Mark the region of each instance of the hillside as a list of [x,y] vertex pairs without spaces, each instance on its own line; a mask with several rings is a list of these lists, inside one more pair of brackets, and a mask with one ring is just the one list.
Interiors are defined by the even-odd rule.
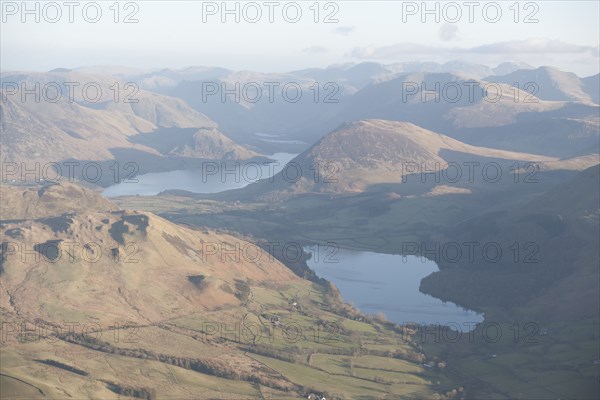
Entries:
[[[437,354],[442,354],[461,371],[460,378],[479,380],[469,390],[473,398],[488,398],[492,387],[505,392],[510,399],[528,391],[531,398],[598,398],[600,391],[599,372],[595,361],[599,353],[600,273],[598,264],[600,235],[600,165],[596,165],[528,200],[522,198],[510,207],[469,218],[453,226],[442,228],[430,238],[430,243],[475,243],[480,247],[490,243],[502,250],[503,256],[492,261],[483,257],[483,252],[475,250],[473,259],[463,256],[457,263],[441,257],[440,270],[422,280],[420,290],[438,297],[467,307],[476,306],[486,313],[484,324],[496,324],[506,331],[518,326],[523,328],[525,339],[510,335],[509,339],[475,345],[468,343],[435,345]],[[481,370],[490,371],[480,382]],[[467,368],[474,363],[478,365],[477,370]],[[478,327],[473,336],[481,335]]]
[[595,104],[600,104],[600,73],[595,75],[591,76],[581,79],[584,86],[583,87],[585,91],[590,97]]
[[162,155],[169,157],[195,158],[199,159],[222,160],[246,160],[261,157],[258,153],[236,143],[216,128],[206,127],[201,129],[193,128],[184,129],[176,128],[165,128],[149,133],[140,134],[130,138],[131,142],[138,144],[145,145],[156,150]]
[[[483,307],[514,307],[517,311],[522,309],[539,320],[567,320],[597,317],[600,307],[597,299],[599,272],[597,263],[599,250],[597,245],[600,240],[598,229],[600,210],[600,163],[579,173],[571,179],[552,188],[530,200],[522,200],[511,208],[487,213],[448,227],[432,239],[441,241],[454,240],[461,242],[472,240],[497,243],[504,249],[509,249],[511,244],[518,243],[523,247],[527,243],[535,244],[515,260],[507,256],[500,262],[494,263],[486,262],[479,253],[475,260],[456,264],[440,263],[441,272],[432,275],[423,281],[423,289],[438,296],[444,293],[444,298],[466,306],[477,304]],[[468,291],[451,289],[459,279],[464,283],[475,282]],[[575,305],[582,298],[590,299],[583,304]]]
[[[3,82],[33,88],[37,85],[49,88],[45,91],[39,90],[40,102],[32,94],[23,99],[20,90],[16,92],[12,86],[0,93],[3,101],[0,110],[2,121],[2,161],[19,162],[57,162],[69,159],[88,160],[113,160],[125,151],[134,151],[156,156],[174,156],[195,158],[206,155],[217,159],[221,158],[210,151],[205,152],[197,150],[201,144],[196,141],[192,151],[161,153],[155,149],[157,143],[169,140],[168,129],[215,129],[217,124],[201,113],[188,106],[183,100],[137,89],[125,82],[104,75],[89,75],[68,71],[61,71],[42,74],[2,73]],[[221,142],[221,154],[228,154],[232,157],[251,158],[257,154],[234,143],[221,132],[214,130],[213,139]],[[64,82],[77,83],[71,97]],[[86,97],[82,88],[86,83],[97,89],[88,89]],[[55,87],[62,88],[59,95]]]
[[[328,398],[353,399],[390,395],[427,399],[456,387],[433,372],[421,367],[427,359],[412,342],[412,334],[393,324],[375,320],[342,303],[335,287],[303,280],[282,263],[261,248],[238,237],[213,230],[184,228],[148,212],[120,211],[98,197],[92,205],[93,192],[77,190],[71,185],[57,185],[44,188],[20,188],[23,197],[33,197],[36,189],[41,200],[56,199],[56,207],[47,207],[45,218],[1,221],[0,318],[3,327],[0,390],[3,398],[26,395],[30,398],[141,398],[290,399],[306,397],[311,393],[325,394]],[[3,210],[8,210],[13,196],[2,196]],[[75,212],[79,205],[90,209]],[[110,206],[106,212],[96,209]]]
[[[2,277],[3,303],[10,306],[15,313],[29,320],[41,319],[49,323],[58,323],[69,317],[95,321],[103,326],[118,320],[136,324],[161,321],[184,316],[194,312],[215,310],[226,305],[241,305],[240,300],[235,297],[236,278],[254,282],[258,285],[284,283],[293,284],[300,281],[290,270],[264,253],[256,256],[259,262],[251,263],[239,257],[232,256],[226,260],[222,259],[222,251],[211,246],[239,243],[234,237],[213,233],[203,234],[178,226],[149,213],[125,212],[100,213],[88,211],[79,214],[56,216],[27,224],[9,223],[3,226],[3,237],[18,241],[21,245],[33,248],[35,243],[41,243],[37,249],[46,262],[24,261],[19,257],[6,256]],[[70,260],[67,254],[70,250],[64,243],[74,243],[74,260]],[[196,283],[190,278],[195,276],[201,277]]]
[[265,198],[307,193],[355,193],[364,191],[372,186],[385,183],[401,183],[404,176],[427,170],[440,171],[446,168],[449,162],[476,162],[506,160],[516,161],[555,162],[556,158],[472,146],[406,122],[378,120],[365,120],[344,124],[328,134],[294,159],[279,173],[274,178],[258,182],[242,189],[222,194],[232,198],[236,196],[251,196]]

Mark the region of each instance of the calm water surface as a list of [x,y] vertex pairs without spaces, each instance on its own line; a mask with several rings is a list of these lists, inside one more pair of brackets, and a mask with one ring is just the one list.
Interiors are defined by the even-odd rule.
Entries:
[[453,303],[445,302],[419,291],[420,280],[439,269],[435,262],[416,256],[402,256],[344,249],[338,249],[336,254],[332,251],[323,251],[315,252],[315,246],[305,248],[314,255],[307,265],[320,276],[334,283],[340,291],[344,299],[363,312],[370,314],[383,312],[390,321],[399,323],[412,322],[430,324],[450,324],[454,328],[460,327],[464,331],[469,331],[469,324],[483,321],[483,315],[460,307]]
[[136,176],[137,182],[122,182],[110,186],[103,191],[103,196],[108,197],[131,195],[139,195],[148,196],[155,195],[165,190],[179,189],[197,193],[216,193],[232,189],[242,188],[258,180],[268,178],[283,169],[286,164],[294,158],[297,154],[285,153],[276,153],[267,157],[277,161],[270,164],[261,162],[239,163],[225,167],[222,162],[207,162],[202,169],[180,170],[165,172],[150,173]]

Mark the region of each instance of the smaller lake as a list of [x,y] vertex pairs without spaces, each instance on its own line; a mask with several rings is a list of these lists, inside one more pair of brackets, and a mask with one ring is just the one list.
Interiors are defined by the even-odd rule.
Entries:
[[261,179],[267,179],[283,169],[286,164],[294,158],[297,154],[285,153],[277,153],[267,156],[276,161],[272,163],[255,162],[243,163],[229,163],[225,168],[225,163],[219,161],[207,162],[203,169],[178,170],[165,172],[149,173],[136,176],[137,182],[122,182],[110,186],[103,191],[103,196],[110,197],[133,195],[152,196],[166,190],[178,189],[196,193],[216,193],[228,190],[241,188]]
[[258,136],[261,141],[272,143],[287,144],[293,144],[306,145],[307,143],[299,140],[285,139],[282,135],[278,134],[257,133],[254,135]]
[[316,245],[304,249],[314,254],[312,259],[307,261],[308,266],[315,271],[317,275],[330,281],[338,287],[345,301],[350,302],[362,312],[369,314],[383,312],[389,320],[401,324],[411,322],[419,324],[434,324],[449,325],[454,329],[459,329],[466,332],[474,328],[474,324],[483,321],[483,315],[460,307],[453,303],[445,302],[419,291],[420,280],[439,269],[435,262],[415,256],[404,256],[340,249],[335,254],[321,246],[319,251],[315,253]]

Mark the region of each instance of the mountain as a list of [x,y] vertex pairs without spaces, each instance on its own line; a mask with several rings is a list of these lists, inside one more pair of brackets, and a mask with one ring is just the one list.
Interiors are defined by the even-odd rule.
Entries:
[[185,129],[169,128],[160,129],[154,132],[137,135],[130,139],[133,143],[146,145],[156,150],[165,156],[217,160],[247,160],[262,157],[257,153],[247,148],[236,143],[216,128],[207,127],[198,129],[194,128]]
[[500,64],[496,67],[492,69],[494,75],[507,75],[514,72],[518,70],[534,69],[534,67],[526,63],[520,62],[505,62]]
[[580,79],[583,84],[583,89],[590,97],[595,104],[600,104],[600,73],[595,75]]
[[224,193],[216,197],[239,198],[252,197],[266,199],[310,193],[348,194],[362,192],[383,183],[401,183],[406,176],[428,170],[441,172],[451,163],[480,162],[502,162],[505,166],[520,161],[547,163],[558,162],[557,158],[478,147],[466,144],[407,122],[380,120],[363,120],[344,124],[328,134],[294,159],[280,172],[272,178],[260,181],[245,188]]
[[[556,109],[537,112],[524,112],[516,114],[513,121],[504,125],[483,127],[473,126],[468,126],[449,134],[457,139],[474,145],[537,153],[555,157],[568,158],[600,153],[600,106],[588,104],[567,102],[562,104]],[[465,112],[464,117],[469,115]]]
[[129,81],[137,83],[140,88],[161,93],[166,89],[177,85],[185,80],[190,81],[214,79],[219,79],[234,72],[225,68],[215,67],[191,66],[186,68],[178,69],[167,68],[157,69],[139,69],[115,66],[91,66],[76,68],[75,71],[85,74],[92,74],[109,75],[117,78],[122,81]]
[[[481,78],[491,73],[493,71],[490,67],[480,64],[456,60],[445,63],[441,66],[441,72],[443,72],[465,77],[466,78],[476,79]],[[422,72],[431,72],[426,70],[425,70]]]
[[335,82],[347,84],[357,90],[365,86],[374,81],[387,79],[394,76],[397,72],[397,65],[387,66],[379,63],[371,62],[362,62],[364,63],[354,64],[333,65],[326,68],[314,68],[290,72],[293,75],[305,77],[313,79],[318,82]]
[[534,68],[525,63],[505,62],[494,68],[481,64],[455,60],[442,64],[434,62],[403,62],[391,64],[382,64],[373,62],[351,63],[339,65],[333,65],[326,68],[315,68],[290,72],[295,75],[306,76],[320,81],[327,80],[338,81],[343,80],[358,89],[362,88],[371,83],[392,78],[401,74],[420,72],[427,73],[448,73],[477,79],[494,74],[501,75],[510,73],[520,69]]
[[[444,64],[409,62],[386,65],[374,62],[352,63],[292,71],[288,73],[263,73],[248,71],[225,72],[201,79],[190,76],[170,88],[165,87],[161,92],[184,100],[197,110],[201,111],[217,122],[222,129],[231,134],[236,141],[274,150],[301,148],[294,141],[309,143],[315,141],[325,133],[344,121],[356,111],[353,98],[355,93],[374,85],[393,80],[402,75],[419,74],[445,74],[462,79],[480,78],[494,73],[489,67],[479,64],[455,61]],[[301,88],[302,96],[296,101],[287,101],[281,90],[290,85]],[[255,137],[254,133],[264,133],[272,135],[281,135],[279,147],[273,142],[267,143]],[[260,100],[254,102],[247,99],[255,96],[253,86],[258,86],[262,93]],[[238,100],[231,94],[223,96],[223,89],[233,90],[238,84]],[[364,111],[361,118],[382,118]],[[266,83],[277,85],[270,97]],[[376,105],[372,98],[367,98],[369,108]],[[244,95],[244,86],[249,88],[249,95]],[[208,86],[214,94],[206,95]],[[294,95],[296,89],[292,88],[289,94]]]
[[[251,158],[257,154],[240,147],[216,129],[216,123],[188,106],[185,102],[179,99],[137,89],[129,84],[107,76],[87,75],[67,70],[43,74],[8,73],[1,75],[6,89],[1,93],[3,101],[0,110],[2,121],[2,156],[4,161],[19,162],[29,161],[56,162],[69,159],[90,160],[111,160],[116,158],[117,151],[130,150],[157,156],[180,156],[177,151],[162,153],[156,150],[156,142],[168,142],[169,136],[164,135],[170,130],[203,128],[213,130],[212,138],[221,144],[220,153],[234,157]],[[201,142],[195,141],[193,146],[185,152],[185,157],[197,157],[203,154],[220,158],[210,151],[201,151]],[[16,87],[36,88],[35,84],[42,88],[39,102],[32,94],[23,98],[20,92],[13,92]],[[70,97],[65,83],[77,82]],[[86,84],[93,88],[88,90],[87,96],[82,89]],[[138,139],[148,134],[144,141]],[[57,86],[62,92],[56,92]],[[97,100],[94,93],[99,93]],[[55,100],[50,101],[42,96]]]
[[[370,85],[355,94],[345,102],[343,111],[333,119],[337,121],[344,121],[375,118],[409,121],[432,130],[453,132],[463,127],[478,127],[499,126],[514,122],[516,114],[560,108],[560,105],[537,101],[525,102],[516,102],[509,85],[500,85],[501,93],[489,93],[485,89],[486,82],[467,78],[448,73],[420,73],[403,74],[395,79]],[[522,99],[525,93],[517,91]]]
[[515,71],[507,75],[499,76],[489,76],[484,79],[485,81],[503,83],[514,86],[516,82],[518,88],[523,89],[528,84],[536,84],[535,88],[529,89],[533,94],[540,99],[550,101],[575,101],[587,103],[594,103],[592,96],[586,92],[585,85],[582,81],[576,74],[559,70],[551,67],[542,67],[535,69],[527,69]]
[[374,118],[409,122],[473,145],[566,158],[599,152],[600,136],[599,106],[591,103],[577,103],[569,101],[548,101],[540,99],[526,91],[524,87],[517,89],[506,83],[492,83],[482,80],[468,79],[448,73],[415,73],[402,75],[394,79],[369,85],[345,100],[341,111],[320,126],[333,128],[342,122]]
[[[240,243],[238,239],[213,232],[205,234],[175,225],[150,213],[126,211],[104,212],[87,211],[73,215],[65,214],[31,222],[26,225],[17,222],[4,224],[3,237],[17,240],[19,244],[30,247],[46,258],[47,270],[39,271],[42,266],[34,261],[25,262],[19,257],[5,256],[2,274],[2,288],[3,302],[24,318],[58,323],[68,315],[91,319],[104,326],[118,320],[141,324],[180,317],[202,310],[207,312],[228,305],[241,305],[240,300],[235,296],[236,278],[259,283],[297,283],[301,280],[289,269],[262,252],[257,255],[263,261],[254,263],[232,256],[229,262],[221,258],[221,250],[210,255],[209,246],[225,243]],[[70,261],[67,255],[69,243],[74,243],[74,249],[70,254],[76,259]],[[37,280],[26,280],[26,275],[39,274]],[[188,277],[200,277],[196,283]]]

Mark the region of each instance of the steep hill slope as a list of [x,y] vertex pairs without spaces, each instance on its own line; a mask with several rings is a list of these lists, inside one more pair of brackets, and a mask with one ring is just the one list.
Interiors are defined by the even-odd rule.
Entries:
[[[509,209],[487,213],[467,220],[440,233],[435,239],[443,242],[449,240],[461,242],[472,240],[482,243],[496,243],[509,254],[499,262],[487,262],[481,253],[476,252],[475,259],[452,264],[442,261],[439,267],[443,270],[423,280],[423,289],[436,294],[445,293],[446,298],[466,306],[476,303],[484,307],[510,307],[523,310],[541,320],[559,321],[597,317],[600,307],[597,296],[600,290],[598,278],[599,240],[600,168],[599,164],[581,172],[567,182],[558,185],[531,200],[523,200]],[[457,291],[451,286],[459,280],[470,289]],[[515,243],[521,247],[517,257],[511,251]],[[578,302],[582,297],[589,300],[583,303]]]
[[227,195],[236,196],[252,195],[261,197],[280,194],[285,195],[308,193],[348,193],[365,191],[369,186],[385,183],[401,183],[404,176],[427,171],[440,171],[446,168],[449,162],[475,162],[501,160],[546,162],[557,161],[556,158],[472,146],[406,122],[379,120],[365,120],[345,124],[328,134],[310,148],[295,158],[280,172],[274,178],[258,182],[238,191],[233,191]]
[[[2,75],[5,90],[1,92],[0,115],[2,119],[2,157],[4,161],[17,162],[57,162],[68,159],[89,160],[112,160],[118,151],[131,150],[158,156],[184,156],[175,152],[161,153],[155,149],[156,143],[169,140],[168,129],[216,129],[216,123],[190,107],[183,100],[138,89],[135,85],[102,75],[89,75],[68,71],[60,71],[43,74],[6,73]],[[248,150],[242,149],[223,134],[215,130],[213,136],[218,136],[223,145],[222,154],[229,152],[235,157],[250,158],[257,154]],[[36,94],[25,95],[23,89],[31,90],[37,87]],[[142,141],[135,138],[151,133],[155,133]],[[198,157],[197,152],[188,152],[185,157]],[[196,140],[196,148],[203,145]],[[204,155],[214,156],[210,151]]]

